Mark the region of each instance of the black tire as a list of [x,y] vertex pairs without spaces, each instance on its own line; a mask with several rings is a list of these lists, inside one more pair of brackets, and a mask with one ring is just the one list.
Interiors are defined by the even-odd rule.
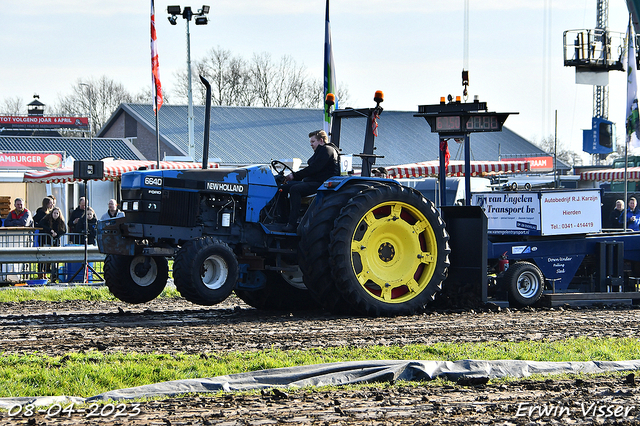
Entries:
[[276,271],[264,271],[266,278],[266,283],[263,288],[256,290],[235,289],[234,291],[239,298],[249,305],[257,309],[266,310],[286,311],[290,312],[297,311],[319,309],[320,306],[303,284],[301,273],[296,274],[292,274],[288,272],[281,273]]
[[230,295],[237,281],[239,268],[236,256],[227,244],[211,237],[203,237],[186,242],[179,251],[174,262],[174,284],[183,297],[193,303],[207,306],[214,305],[223,301]]
[[358,313],[371,316],[410,315],[422,311],[442,288],[442,283],[446,278],[449,265],[449,237],[445,229],[445,225],[434,205],[414,189],[395,185],[371,188],[352,198],[342,211],[331,234],[330,254],[333,266],[332,273],[342,295]]
[[543,274],[537,266],[529,262],[521,261],[510,265],[502,279],[507,289],[510,306],[519,307],[524,307],[533,305],[539,300],[543,292],[544,282]]
[[322,194],[318,194],[309,208],[298,228],[300,239],[298,254],[299,265],[303,273],[304,283],[314,299],[326,310],[336,313],[347,313],[351,310],[348,302],[342,297],[330,272],[331,267],[329,255],[330,234],[334,227],[334,223],[344,205],[353,197],[363,190],[367,189],[376,184],[369,182],[365,184],[356,183],[345,187],[334,193],[327,192]]
[[[136,256],[127,256],[110,254],[105,257],[104,269],[105,282],[111,293],[118,299],[127,303],[134,304],[146,303],[156,298],[162,292],[166,285],[168,277],[168,263],[165,257],[153,257],[140,255]],[[148,265],[144,264],[148,259]]]

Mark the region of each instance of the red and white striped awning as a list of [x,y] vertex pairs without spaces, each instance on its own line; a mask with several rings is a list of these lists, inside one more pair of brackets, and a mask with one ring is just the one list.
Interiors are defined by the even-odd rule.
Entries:
[[[104,175],[102,180],[115,180],[120,177],[123,173],[140,169],[142,167],[149,169],[157,169],[157,161],[119,160],[104,160]],[[50,171],[37,171],[25,172],[23,181],[30,183],[61,183],[81,181],[73,178],[73,168],[61,168]],[[198,169],[202,168],[202,163],[184,162],[178,162],[160,161],[160,169]],[[209,166],[213,168],[217,168],[219,164],[210,164]]]
[[[530,165],[528,161],[470,161],[471,176],[482,176],[503,173],[521,173],[530,171]],[[390,178],[404,178],[438,176],[439,172],[439,161],[435,160],[401,165],[386,168]],[[464,176],[464,161],[450,161],[447,171],[447,176]]]
[[[605,169],[582,172],[580,176],[580,180],[601,181],[624,181],[624,168],[614,168],[616,169],[608,168],[610,169]],[[640,181],[640,167],[629,167],[627,170],[627,180],[632,181]]]

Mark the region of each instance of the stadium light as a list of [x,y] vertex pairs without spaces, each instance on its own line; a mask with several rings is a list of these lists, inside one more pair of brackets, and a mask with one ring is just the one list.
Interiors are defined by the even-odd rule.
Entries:
[[194,125],[192,90],[190,46],[190,36],[189,23],[194,15],[196,25],[207,25],[209,19],[203,15],[210,13],[210,6],[204,5],[194,14],[191,7],[187,6],[183,8],[178,5],[166,7],[169,15],[168,19],[171,25],[176,25],[176,20],[179,15],[185,19],[186,23],[187,49],[188,88],[188,154],[194,162],[195,160]]

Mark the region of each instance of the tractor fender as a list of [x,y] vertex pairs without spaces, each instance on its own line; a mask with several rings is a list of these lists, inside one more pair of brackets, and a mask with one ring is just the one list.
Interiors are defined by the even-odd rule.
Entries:
[[353,176],[335,176],[322,183],[317,192],[326,191],[338,191],[346,185],[357,183],[375,182],[376,184],[381,182],[382,183],[390,184],[391,183],[399,185],[401,184],[396,181],[391,179],[371,177]]

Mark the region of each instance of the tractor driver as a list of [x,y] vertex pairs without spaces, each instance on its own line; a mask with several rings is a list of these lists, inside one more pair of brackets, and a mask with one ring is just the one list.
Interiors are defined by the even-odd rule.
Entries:
[[293,232],[297,227],[297,222],[300,209],[302,196],[307,196],[316,193],[319,186],[325,181],[333,176],[340,175],[340,168],[338,148],[329,142],[327,133],[323,130],[319,130],[309,133],[309,141],[314,153],[307,161],[308,167],[290,174],[285,177],[285,184],[282,188],[284,191],[289,193],[289,215],[288,224],[282,229],[287,232]]

